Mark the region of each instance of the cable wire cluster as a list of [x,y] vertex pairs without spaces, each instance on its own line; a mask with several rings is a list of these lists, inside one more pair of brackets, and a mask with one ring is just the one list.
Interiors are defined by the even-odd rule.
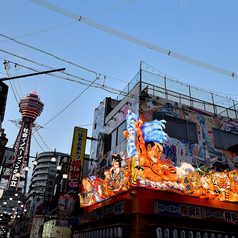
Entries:
[[99,23],[87,18],[85,18],[77,14],[60,7],[54,4],[48,2],[44,0],[29,0],[37,4],[63,15],[79,21],[93,27],[108,33],[115,36],[131,42],[166,55],[170,56],[183,61],[215,72],[238,79],[238,74],[212,65],[192,58],[183,55],[164,48],[160,47],[156,45],[140,39],[107,26]]

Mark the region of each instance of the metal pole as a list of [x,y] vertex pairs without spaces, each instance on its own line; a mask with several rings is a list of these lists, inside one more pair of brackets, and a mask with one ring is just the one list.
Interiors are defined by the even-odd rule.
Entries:
[[62,68],[58,69],[46,71],[39,72],[30,74],[23,75],[10,77],[8,78],[9,77],[0,78],[0,81],[3,81],[10,80],[18,78],[18,79],[21,78],[32,76],[43,74],[46,74],[55,72],[60,71],[64,71],[65,69],[66,68]]

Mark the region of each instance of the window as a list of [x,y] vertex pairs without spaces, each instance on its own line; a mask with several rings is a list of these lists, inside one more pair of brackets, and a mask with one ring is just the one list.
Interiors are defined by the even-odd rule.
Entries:
[[117,144],[117,129],[115,130],[111,133],[111,148],[114,148]]
[[120,144],[125,138],[123,134],[123,133],[126,128],[126,121],[124,121],[117,129],[118,133],[117,131],[117,144]]
[[125,121],[111,133],[105,138],[104,143],[104,154],[105,154],[112,149],[122,142],[125,138],[123,134],[123,132],[126,128],[126,121]]
[[48,185],[53,185],[53,181],[49,180],[51,181],[48,181]]
[[111,134],[109,134],[109,135],[105,137],[104,142],[104,154],[108,153],[107,152],[111,150]]
[[166,126],[165,130],[164,130],[168,135],[170,137],[176,138],[180,140],[183,140],[188,141],[193,143],[197,143],[198,142],[197,131],[197,127],[196,123],[195,123],[181,119],[169,116],[162,113],[157,112],[153,112],[153,120],[158,119],[156,120],[160,120],[164,119],[166,122],[165,126]]
[[216,148],[221,149],[228,150],[232,152],[238,153],[238,135],[213,128],[213,132],[214,144]]

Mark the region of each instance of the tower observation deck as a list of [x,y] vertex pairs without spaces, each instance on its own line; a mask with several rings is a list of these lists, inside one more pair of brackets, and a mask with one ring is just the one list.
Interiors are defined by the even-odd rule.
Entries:
[[[13,164],[8,183],[7,187],[7,191],[12,192],[18,191],[24,193],[25,193],[26,189],[26,177],[24,178],[23,174],[21,174],[23,166],[28,166],[29,161],[30,147],[32,128],[34,125],[33,123],[43,110],[44,105],[41,101],[39,97],[38,92],[32,90],[31,93],[27,95],[27,97],[21,99],[19,103],[19,110],[22,116],[21,126],[17,137],[14,145],[15,153],[13,159]],[[19,187],[19,183],[23,181],[23,186]]]
[[19,110],[22,115],[23,120],[30,120],[33,122],[35,121],[38,116],[40,116],[40,115],[43,110],[44,105],[40,100],[37,92],[35,91],[31,91],[31,92],[26,98],[22,98],[20,101],[19,106],[20,109]]

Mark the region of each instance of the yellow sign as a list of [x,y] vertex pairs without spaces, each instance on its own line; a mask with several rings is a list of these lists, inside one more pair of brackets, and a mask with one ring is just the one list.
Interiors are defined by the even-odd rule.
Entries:
[[73,140],[72,144],[71,153],[72,167],[73,169],[74,170],[69,173],[68,182],[68,187],[73,188],[77,188],[78,186],[78,180],[81,180],[82,175],[82,171],[84,159],[86,144],[87,133],[87,129],[82,128],[78,127],[75,127],[74,130]]

